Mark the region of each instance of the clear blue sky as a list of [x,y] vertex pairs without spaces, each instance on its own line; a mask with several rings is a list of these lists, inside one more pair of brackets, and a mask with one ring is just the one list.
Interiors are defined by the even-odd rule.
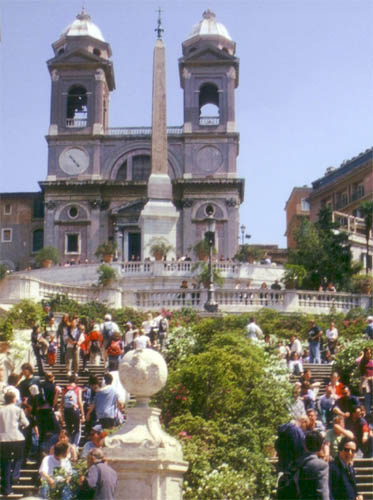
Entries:
[[[240,133],[239,176],[246,179],[245,201],[241,208],[241,223],[245,223],[254,243],[274,243],[285,247],[285,203],[293,187],[308,184],[323,175],[328,166],[335,166],[372,146],[373,98],[373,2],[369,0],[211,0],[206,2],[198,0],[86,0],[86,9],[112,47],[117,89],[112,93],[110,105],[110,126],[150,125],[152,52],[155,39],[156,11],[160,5],[163,10],[164,37],[167,54],[168,125],[181,125],[183,118],[183,96],[179,84],[177,59],[181,56],[181,44],[207,7],[214,10],[218,20],[224,24],[237,44],[237,55],[240,59],[240,85],[236,93],[236,110],[237,128]],[[47,167],[47,145],[44,137],[48,131],[50,104],[50,79],[45,62],[53,55],[51,45],[81,9],[83,0],[0,0],[1,45],[0,52],[0,191],[38,191],[38,180],[45,180]]]

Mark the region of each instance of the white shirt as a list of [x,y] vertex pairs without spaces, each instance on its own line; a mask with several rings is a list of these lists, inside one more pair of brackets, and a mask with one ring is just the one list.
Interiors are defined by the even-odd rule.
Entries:
[[291,344],[290,349],[291,352],[295,352],[300,356],[302,355],[303,351],[301,343],[299,340],[300,339],[295,339],[293,343]]
[[255,322],[252,322],[247,325],[247,329],[248,337],[251,339],[255,339],[257,340],[259,334],[260,337],[263,333],[261,329]]
[[48,476],[52,476],[55,468],[63,468],[68,474],[72,474],[72,467],[69,459],[66,458],[59,460],[53,455],[48,455],[43,458],[39,471],[40,475],[42,472],[48,475]]
[[131,327],[131,329],[125,332],[125,346],[128,346],[133,340],[134,331]]
[[135,348],[138,349],[144,349],[148,347],[149,342],[150,342],[148,337],[146,335],[142,335],[134,339]]
[[[74,340],[68,335],[68,331],[67,329],[64,335],[64,341],[68,349],[69,348],[73,348],[74,346]],[[80,334],[77,341],[79,346],[83,343],[85,338],[82,332]],[[74,339],[76,339],[76,333],[78,329],[76,328],[73,330],[72,330],[71,334]]]
[[330,340],[337,340],[338,336],[338,331],[335,327],[331,329],[327,329],[326,334],[327,339]]
[[17,406],[13,403],[4,406],[0,408],[0,442],[5,442],[22,441],[25,439],[23,433],[19,430],[19,426],[26,427],[30,424],[23,410]]

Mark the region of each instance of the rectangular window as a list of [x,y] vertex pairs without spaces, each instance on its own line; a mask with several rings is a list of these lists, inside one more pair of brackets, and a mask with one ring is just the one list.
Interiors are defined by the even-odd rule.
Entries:
[[12,205],[10,203],[6,203],[4,206],[4,214],[7,215],[11,215],[12,211]]
[[304,199],[301,199],[301,210],[304,211],[308,211],[310,210],[310,206],[309,203],[306,198],[302,198]]
[[3,228],[1,232],[1,241],[4,243],[12,242],[12,229]]
[[43,198],[35,198],[33,201],[33,218],[43,218],[44,216],[44,203]]
[[65,236],[65,253],[68,254],[79,254],[80,252],[80,234],[78,233],[67,233]]

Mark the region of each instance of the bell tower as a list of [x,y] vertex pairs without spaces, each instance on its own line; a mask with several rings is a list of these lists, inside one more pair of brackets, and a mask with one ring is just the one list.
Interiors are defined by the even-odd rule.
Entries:
[[182,247],[186,248],[202,239],[206,230],[206,218],[212,214],[216,221],[215,245],[219,256],[232,256],[236,253],[239,221],[239,207],[243,199],[244,179],[237,179],[237,166],[236,161],[239,150],[239,135],[236,130],[235,115],[235,93],[239,80],[239,60],[235,55],[236,46],[224,25],[217,21],[215,13],[207,9],[203,14],[201,21],[194,26],[190,34],[182,43],[182,56],[179,60],[180,83],[184,93],[184,162],[181,225],[184,229]]
[[235,132],[235,108],[234,95],[235,89],[238,85],[239,67],[239,60],[235,56],[235,44],[232,40],[225,26],[217,22],[215,14],[208,10],[203,13],[203,18],[193,29],[190,35],[182,44],[183,57],[179,59],[180,84],[184,90],[184,129],[185,133],[194,132]]
[[110,59],[112,55],[110,45],[106,43],[99,28],[91,22],[90,16],[83,10],[76,18],[74,22],[65,29],[58,40],[52,44],[55,56],[47,62],[52,84],[51,103],[51,112],[49,136],[79,134],[104,134],[108,124],[108,108],[109,92],[115,88],[113,65]]

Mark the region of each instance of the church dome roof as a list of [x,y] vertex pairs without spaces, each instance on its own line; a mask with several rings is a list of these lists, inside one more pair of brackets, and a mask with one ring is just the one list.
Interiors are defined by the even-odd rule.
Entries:
[[188,40],[196,36],[210,36],[216,35],[221,36],[231,41],[232,40],[226,28],[223,24],[216,21],[216,17],[215,13],[208,9],[203,13],[202,20],[193,27],[192,31],[189,35],[186,40]]
[[70,36],[89,36],[99,40],[105,42],[104,38],[101,31],[99,27],[92,22],[91,23],[91,18],[83,9],[81,13],[77,15],[75,20],[62,31],[61,37]]

